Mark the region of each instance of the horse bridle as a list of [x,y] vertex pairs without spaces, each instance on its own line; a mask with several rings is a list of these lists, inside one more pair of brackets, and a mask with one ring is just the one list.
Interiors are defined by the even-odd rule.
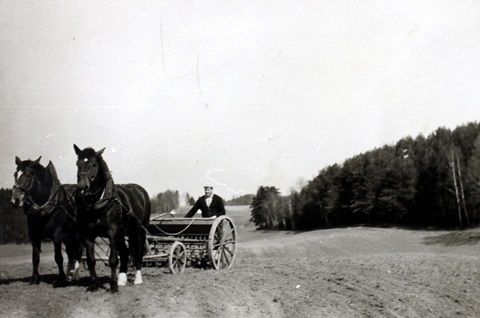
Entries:
[[17,188],[23,191],[27,194],[29,194],[32,188],[35,181],[36,177],[34,173],[33,172],[32,177],[28,185],[28,186],[22,184],[18,184],[18,174],[19,170],[17,169],[14,174],[14,180],[15,182],[13,188]]
[[20,184],[18,183],[19,179],[18,175],[19,169],[17,169],[14,174],[14,178],[15,182],[13,188],[14,189],[19,189],[25,193],[24,198],[23,197],[24,204],[27,204],[31,208],[38,211],[38,210],[42,210],[47,206],[51,204],[50,201],[50,197],[46,204],[42,205],[44,206],[39,206],[38,204],[34,202],[31,196],[31,191],[35,182],[36,178],[35,173],[32,173],[32,176],[28,185]]
[[[104,189],[100,188],[97,191],[93,192],[90,191],[90,185],[89,187],[84,190],[86,191],[80,191],[80,193],[82,196],[83,197],[87,195],[95,195],[102,191],[104,191]],[[88,176],[87,172],[83,172],[77,173],[77,177],[83,175],[85,175],[88,179],[89,177],[90,182],[93,182],[95,179],[98,173],[98,170],[96,175],[92,178]]]
[[[90,192],[90,186],[83,191],[83,190],[78,191],[83,202],[87,206],[92,209],[98,210],[100,205],[103,208],[104,205],[117,201],[118,199],[114,194],[107,191],[108,183],[112,181],[112,176],[109,174],[104,187],[99,187],[95,192]],[[85,200],[87,196],[92,196],[100,194],[101,192],[100,198],[96,201],[92,203],[87,203]],[[85,175],[86,177],[91,179],[91,183],[96,179],[99,169],[93,177],[93,179],[89,177],[87,172],[81,172],[77,173],[77,176]],[[106,213],[108,209],[103,212]]]
[[[94,175],[90,176],[88,172],[91,167],[91,166],[83,171],[77,172],[77,178],[79,178],[81,176],[85,176],[90,182],[91,183],[97,178],[99,171],[98,166]],[[91,194],[95,194],[97,193],[92,193],[88,191],[90,187],[90,184],[89,187],[86,189],[85,189],[87,193]],[[85,158],[84,161],[88,161],[89,160]]]
[[98,173],[98,170],[97,172],[93,177],[89,177],[87,172],[79,172],[77,173],[77,177],[80,176],[84,175],[92,181],[95,180],[96,177]]

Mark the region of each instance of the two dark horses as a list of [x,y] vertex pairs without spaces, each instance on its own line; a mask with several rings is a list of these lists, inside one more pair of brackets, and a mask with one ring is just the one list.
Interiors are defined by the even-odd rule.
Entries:
[[[33,249],[32,255],[33,269],[32,282],[38,283],[38,267],[41,238],[47,236],[46,228],[55,228],[53,237],[55,248],[55,259],[59,267],[60,281],[65,277],[61,260],[61,242],[65,243],[68,257],[74,259],[81,255],[82,245],[86,248],[87,259],[90,275],[90,290],[98,289],[94,254],[95,238],[100,236],[108,238],[110,246],[109,265],[111,269],[110,292],[118,292],[118,285],[125,285],[129,254],[131,254],[136,271],[134,284],[142,284],[141,267],[145,248],[146,232],[150,215],[150,202],[147,192],[141,187],[135,184],[115,185],[107,165],[102,157],[103,149],[97,152],[91,148],[81,150],[75,145],[73,146],[77,155],[77,186],[59,186],[59,190],[50,184],[55,184],[44,170],[50,171],[54,167],[50,162],[48,168],[43,168],[39,163],[40,158],[35,161],[21,161],[17,158],[17,171],[23,172],[15,184],[11,202],[18,206],[23,205],[28,219],[30,237]],[[63,202],[62,208],[48,209],[44,209],[52,204],[50,202]],[[118,254],[120,258],[120,274],[117,279]],[[59,199],[51,199],[54,192],[59,194]],[[128,248],[125,240],[128,235]],[[55,180],[59,183],[55,172]]]

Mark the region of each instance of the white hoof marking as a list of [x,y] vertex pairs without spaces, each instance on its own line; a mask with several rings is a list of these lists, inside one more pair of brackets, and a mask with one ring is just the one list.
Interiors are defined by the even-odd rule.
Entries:
[[135,274],[135,278],[134,283],[135,285],[142,284],[143,282],[142,275],[140,270],[137,270]]
[[118,286],[126,286],[127,282],[127,277],[126,273],[119,273],[117,281]]

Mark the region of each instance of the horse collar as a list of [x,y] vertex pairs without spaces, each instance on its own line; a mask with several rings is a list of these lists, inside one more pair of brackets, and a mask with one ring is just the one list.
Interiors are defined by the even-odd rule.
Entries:
[[98,210],[105,209],[109,203],[113,202],[115,199],[115,189],[114,184],[111,178],[107,181],[106,185],[103,189],[100,199],[92,204],[89,205],[90,208],[94,210]]
[[30,204],[28,208],[29,215],[36,214],[41,216],[45,216],[50,215],[57,206],[57,196],[59,189],[60,191],[60,187],[59,185],[56,189],[52,188],[52,191],[50,196],[46,203],[42,204],[41,206],[34,202],[30,195],[27,198],[27,200]]

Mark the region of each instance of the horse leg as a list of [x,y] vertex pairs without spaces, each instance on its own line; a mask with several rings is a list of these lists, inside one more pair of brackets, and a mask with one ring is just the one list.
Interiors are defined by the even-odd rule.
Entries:
[[125,243],[125,239],[120,238],[118,242],[118,248],[120,259],[120,268],[117,282],[119,286],[125,286],[127,282],[127,275],[126,275],[128,268],[128,264],[129,252],[127,247]]
[[78,245],[76,249],[75,258],[75,264],[73,278],[75,280],[79,280],[80,270],[80,264],[81,262],[83,266],[85,269],[85,263],[82,259],[84,248],[85,250],[84,245],[80,237],[78,240],[79,243],[77,243]]
[[117,271],[118,261],[117,248],[119,239],[118,235],[114,234],[113,236],[112,234],[110,241],[109,240],[110,245],[110,249],[109,264],[111,271],[110,288],[110,292],[114,293],[118,292],[117,276],[116,269]]
[[61,241],[55,239],[54,244],[54,255],[55,261],[58,267],[59,273],[59,278],[54,283],[54,287],[62,287],[66,285],[66,278],[63,266],[63,260],[62,251],[61,247],[62,245]]
[[96,262],[94,252],[94,244],[95,240],[90,239],[86,239],[84,242],[86,250],[87,261],[90,277],[90,284],[88,288],[86,289],[89,291],[94,291],[98,289],[97,278],[95,267]]
[[134,284],[142,284],[143,280],[141,272],[143,257],[145,249],[146,234],[143,230],[143,229],[138,228],[139,231],[133,235],[135,237],[134,246],[133,256],[134,258],[134,265],[136,269]]
[[66,249],[68,258],[67,277],[67,281],[70,282],[75,281],[79,279],[79,270],[80,266],[79,261],[81,260],[83,249],[83,245],[79,244],[78,243],[78,247],[75,247],[70,243],[66,245]]
[[40,283],[40,279],[38,270],[40,259],[41,244],[41,240],[39,239],[31,239],[32,251],[32,260],[33,270],[31,279],[30,284],[38,284]]

